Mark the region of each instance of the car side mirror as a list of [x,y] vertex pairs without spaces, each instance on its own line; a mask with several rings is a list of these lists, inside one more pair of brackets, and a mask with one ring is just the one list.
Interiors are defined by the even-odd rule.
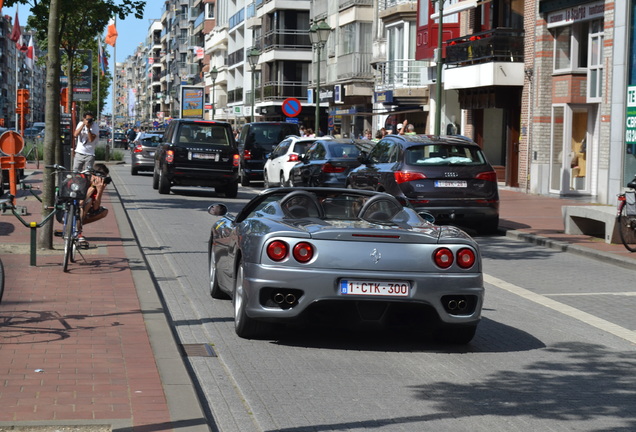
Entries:
[[227,214],[228,210],[227,206],[221,203],[216,203],[218,204],[213,204],[208,207],[208,213],[213,216],[223,216]]
[[369,160],[368,153],[364,151],[361,151],[357,158],[358,161],[362,164],[368,164]]

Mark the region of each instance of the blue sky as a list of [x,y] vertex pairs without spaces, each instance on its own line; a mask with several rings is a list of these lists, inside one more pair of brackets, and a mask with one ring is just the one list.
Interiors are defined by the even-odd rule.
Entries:
[[[143,19],[137,19],[131,16],[122,21],[118,20],[116,25],[118,33],[116,48],[117,62],[123,62],[128,56],[132,55],[139,44],[145,40],[151,20],[161,18],[161,10],[164,3],[153,0],[147,0]],[[19,5],[18,12],[20,24],[25,25],[30,14],[29,5]],[[16,6],[10,7],[2,7],[2,15],[8,15],[15,18]],[[114,63],[112,60],[113,53],[113,49],[110,45],[105,45],[105,50],[111,57],[109,61],[109,67],[112,75]],[[112,93],[107,98],[103,113],[110,113],[111,109]]]

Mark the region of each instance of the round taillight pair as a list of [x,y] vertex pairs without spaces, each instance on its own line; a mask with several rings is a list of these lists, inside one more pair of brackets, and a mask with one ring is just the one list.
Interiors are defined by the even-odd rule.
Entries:
[[[288,244],[279,240],[275,240],[268,244],[267,249],[266,249],[268,257],[274,261],[282,261],[288,256],[289,250]],[[299,242],[292,248],[292,255],[297,262],[304,263],[310,262],[314,255],[314,248],[310,243],[304,242]]]
[[[450,267],[455,262],[455,257],[450,249],[446,248],[439,248],[434,252],[433,257],[435,264],[439,267],[445,269]],[[462,248],[457,253],[456,257],[458,266],[464,269],[468,269],[474,265],[476,258],[474,251],[468,248]]]

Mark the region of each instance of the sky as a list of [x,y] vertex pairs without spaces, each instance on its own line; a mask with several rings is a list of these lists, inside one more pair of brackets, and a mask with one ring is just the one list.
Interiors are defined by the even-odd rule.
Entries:
[[[163,3],[156,0],[146,0],[146,5],[143,19],[137,19],[132,15],[123,20],[117,20],[116,26],[118,34],[116,45],[117,62],[122,62],[129,56],[133,54],[140,42],[144,42],[147,35],[151,19],[160,19],[163,5]],[[2,15],[8,15],[14,18],[17,7],[20,25],[24,26],[30,14],[29,5],[18,5],[20,6],[5,7],[2,8]],[[113,49],[110,45],[104,45],[106,52],[110,55],[109,64],[109,70],[113,73],[114,62],[112,61]],[[112,90],[108,97],[102,113],[111,113]],[[107,34],[104,30],[104,36]]]

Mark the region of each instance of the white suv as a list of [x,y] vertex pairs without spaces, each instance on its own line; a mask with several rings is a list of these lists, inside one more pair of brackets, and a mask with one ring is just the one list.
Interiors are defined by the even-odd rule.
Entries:
[[302,157],[313,144],[316,140],[333,139],[329,136],[325,136],[316,138],[289,136],[278,144],[269,156],[264,166],[264,187],[289,186],[289,177],[291,169],[300,161]]

